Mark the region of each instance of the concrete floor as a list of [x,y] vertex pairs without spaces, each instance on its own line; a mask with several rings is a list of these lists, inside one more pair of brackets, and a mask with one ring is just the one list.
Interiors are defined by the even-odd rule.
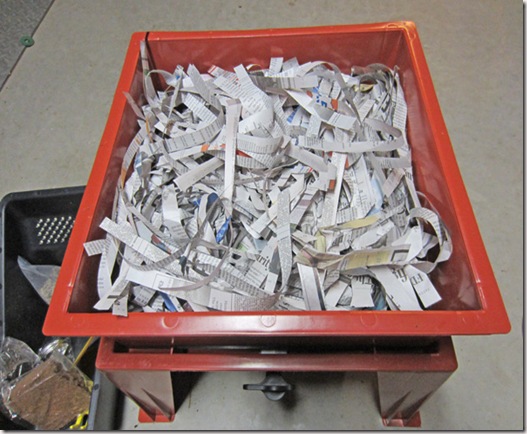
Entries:
[[[35,45],[25,51],[0,94],[0,197],[14,191],[81,185],[86,183],[106,120],[131,33],[142,30],[196,30],[283,27],[410,20],[416,23],[456,156],[513,328],[509,335],[454,337],[459,367],[453,376],[421,409],[423,429],[458,430],[523,429],[523,281],[522,277],[523,163],[522,111],[523,71],[523,4],[518,1],[304,1],[300,0],[278,1],[95,1],[85,2],[56,0],[34,35]],[[204,374],[172,424],[138,425],[136,405],[126,401],[122,429],[314,429],[321,430],[380,429],[372,375],[330,374],[297,376],[297,396],[294,407],[268,401],[261,394],[241,391],[242,384],[261,380],[258,373]]]

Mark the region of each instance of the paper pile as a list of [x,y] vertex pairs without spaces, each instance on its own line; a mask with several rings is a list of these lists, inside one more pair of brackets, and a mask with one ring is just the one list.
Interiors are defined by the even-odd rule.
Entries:
[[[327,62],[309,62],[301,65],[294,59],[271,58],[268,70],[252,65],[235,67],[233,73],[216,66],[201,74],[193,65],[177,67],[173,73],[150,69],[145,45],[141,46],[146,104],[141,107],[127,94],[128,101],[138,117],[139,129],[124,157],[111,217],[101,223],[107,237],[84,244],[88,255],[101,255],[98,279],[99,301],[94,308],[126,316],[128,311],[289,310],[346,310],[361,309],[422,310],[441,300],[428,275],[439,262],[447,260],[453,248],[447,231],[437,213],[422,207],[413,182],[410,149],[405,134],[407,110],[398,72],[379,64],[352,68],[349,75]],[[154,89],[152,77],[156,73],[166,84],[164,91]]]

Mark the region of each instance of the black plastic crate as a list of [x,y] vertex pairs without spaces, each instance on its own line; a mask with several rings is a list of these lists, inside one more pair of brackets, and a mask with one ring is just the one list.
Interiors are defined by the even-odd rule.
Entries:
[[[1,218],[0,226],[0,331],[2,338],[9,336],[25,342],[36,352],[43,343],[45,338],[41,331],[48,307],[33,288],[18,266],[17,257],[22,256],[32,264],[44,264],[61,265],[69,237],[84,191],[85,186],[11,193],[5,196],[0,203]],[[0,429],[20,429],[21,428],[0,414]]]

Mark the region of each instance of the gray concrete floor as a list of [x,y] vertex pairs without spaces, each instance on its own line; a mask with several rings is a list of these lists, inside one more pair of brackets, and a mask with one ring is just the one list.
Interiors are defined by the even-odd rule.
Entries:
[[8,77],[15,66],[18,59],[24,51],[25,46],[22,42],[20,38],[31,37],[54,0],[0,0],[0,40],[3,42],[0,45],[0,90]]
[[[513,327],[510,335],[454,337],[460,369],[422,408],[423,428],[446,430],[523,429],[523,284],[522,275],[523,161],[522,112],[523,68],[523,4],[518,1],[316,1],[312,0],[264,1],[71,1],[56,0],[34,35],[35,45],[25,51],[0,94],[0,196],[16,191],[86,184],[106,121],[131,32],[143,30],[196,30],[282,27],[415,20],[456,156]],[[320,430],[381,429],[374,394],[374,383],[372,375],[331,374],[298,377],[298,397],[293,407],[267,401],[262,395],[240,390],[243,383],[260,381],[260,373],[204,374],[192,392],[192,399],[184,403],[173,424],[138,425],[136,404],[126,401],[122,429],[316,429]]]

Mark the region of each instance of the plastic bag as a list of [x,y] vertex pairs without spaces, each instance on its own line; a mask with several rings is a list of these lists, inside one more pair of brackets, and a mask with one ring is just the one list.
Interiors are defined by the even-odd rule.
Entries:
[[92,381],[74,365],[70,338],[49,338],[39,350],[39,355],[35,354],[27,344],[14,338],[6,337],[2,342],[0,348],[0,409],[10,419],[23,427],[50,430],[57,430],[69,425],[81,414],[89,410],[91,395]]
[[89,410],[91,395],[92,381],[87,377],[74,365],[72,361],[56,350],[48,358],[20,377],[8,382],[4,382],[0,391],[4,411],[15,422],[26,422],[41,430],[58,430],[65,427],[74,422],[78,415]]
[[0,349],[0,385],[17,378],[30,370],[41,361],[39,358],[28,345],[24,342],[14,338],[7,337],[1,342]]
[[56,283],[58,275],[60,270],[60,266],[52,265],[34,265],[30,263],[22,257],[18,255],[18,264],[22,272],[43,300],[49,305]]
[[74,361],[74,356],[72,342],[69,337],[58,338],[60,337],[47,337],[42,345],[38,351],[38,355],[40,359],[45,360],[54,352],[59,352],[63,355],[68,358],[72,361]]

